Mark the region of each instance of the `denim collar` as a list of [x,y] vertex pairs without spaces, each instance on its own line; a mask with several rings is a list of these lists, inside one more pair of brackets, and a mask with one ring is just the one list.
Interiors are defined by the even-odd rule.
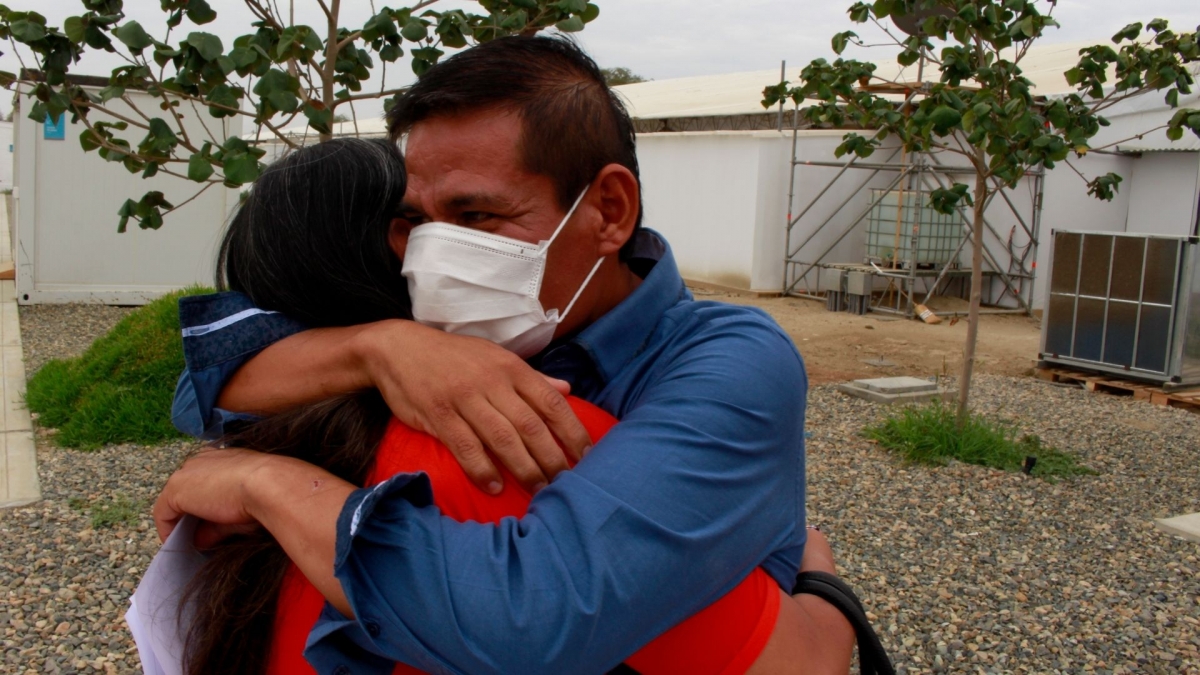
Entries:
[[671,250],[665,239],[655,231],[643,228],[636,233],[632,253],[627,263],[636,271],[650,267],[638,288],[620,303],[565,344],[550,349],[544,356],[542,364],[569,359],[568,353],[578,348],[585,353],[604,383],[609,382],[627,366],[646,346],[665,313],[679,302],[692,299],[680,275]]

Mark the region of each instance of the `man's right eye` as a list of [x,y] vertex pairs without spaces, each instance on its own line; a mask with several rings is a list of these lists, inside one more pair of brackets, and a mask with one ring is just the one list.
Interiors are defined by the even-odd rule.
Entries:
[[458,218],[459,224],[465,227],[470,227],[477,226],[495,217],[493,213],[477,211],[468,211],[460,214]]

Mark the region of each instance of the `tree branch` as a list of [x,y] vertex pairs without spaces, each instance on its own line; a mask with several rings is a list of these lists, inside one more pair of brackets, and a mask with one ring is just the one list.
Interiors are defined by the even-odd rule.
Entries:
[[205,182],[207,183],[191,197],[179,204],[166,211],[162,212],[162,216],[169,214],[182,208],[202,195],[210,188],[218,182],[210,180]]

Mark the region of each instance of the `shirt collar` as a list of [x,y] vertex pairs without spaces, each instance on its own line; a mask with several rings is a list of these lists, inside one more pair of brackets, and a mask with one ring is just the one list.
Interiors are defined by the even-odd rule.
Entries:
[[665,239],[655,231],[643,228],[636,233],[629,264],[636,270],[640,267],[651,267],[638,288],[614,308],[586,328],[566,344],[549,352],[547,356],[573,345],[583,350],[594,364],[598,373],[605,382],[611,381],[644,348],[666,311],[679,302],[692,299],[681,277],[669,246]]

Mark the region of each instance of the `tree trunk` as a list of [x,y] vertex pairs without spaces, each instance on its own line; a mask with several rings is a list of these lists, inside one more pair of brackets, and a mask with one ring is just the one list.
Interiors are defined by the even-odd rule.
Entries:
[[966,340],[958,403],[958,424],[961,430],[968,418],[970,389],[976,355],[976,349],[979,327],[983,280],[984,214],[987,202],[986,157],[983,148],[977,148],[974,160],[977,173],[974,195],[971,290]]

